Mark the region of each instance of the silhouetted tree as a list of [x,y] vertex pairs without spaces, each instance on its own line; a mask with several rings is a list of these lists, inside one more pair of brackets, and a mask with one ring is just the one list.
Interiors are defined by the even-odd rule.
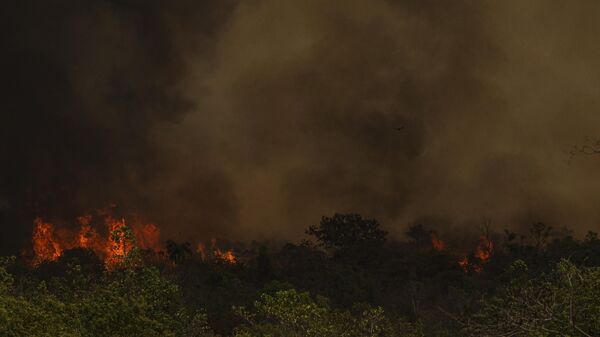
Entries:
[[416,225],[410,226],[406,234],[417,247],[422,249],[427,248],[431,246],[431,238],[433,231],[429,230],[426,230],[422,224],[418,224]]
[[256,259],[257,266],[256,269],[257,275],[257,279],[260,284],[263,284],[269,280],[272,276],[272,268],[270,260],[267,254],[267,250],[265,246],[261,246],[259,250],[259,254]]
[[387,232],[379,228],[380,224],[374,219],[364,219],[358,214],[336,214],[332,217],[323,217],[318,226],[310,226],[306,233],[316,238],[320,245],[328,249],[341,250],[359,248],[373,248],[382,246],[385,243]]
[[166,242],[167,254],[170,260],[177,264],[179,264],[186,260],[190,256],[192,255],[191,244],[188,242],[184,242],[179,244],[171,240],[167,240]]

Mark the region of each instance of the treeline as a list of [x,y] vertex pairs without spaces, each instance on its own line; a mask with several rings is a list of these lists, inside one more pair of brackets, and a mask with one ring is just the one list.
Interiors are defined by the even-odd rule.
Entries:
[[541,223],[533,224],[527,233],[486,231],[485,237],[489,242],[484,253],[457,254],[440,243],[434,232],[420,225],[407,229],[407,241],[391,241],[376,220],[364,219],[356,214],[337,214],[306,230],[313,239],[275,249],[258,243],[234,264],[218,259],[203,259],[185,243],[169,242],[166,253],[162,254],[134,249],[115,270],[106,271],[102,262],[92,251],[81,249],[66,251],[57,261],[45,262],[33,268],[17,258],[5,257],[0,262],[0,336],[169,336],[304,337],[483,336],[600,336],[600,238],[592,231],[579,240],[565,230],[557,231]]

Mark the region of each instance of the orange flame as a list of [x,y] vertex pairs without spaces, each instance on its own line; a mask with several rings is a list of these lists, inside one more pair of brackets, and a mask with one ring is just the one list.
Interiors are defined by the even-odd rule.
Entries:
[[44,261],[56,261],[61,255],[63,250],[60,245],[56,240],[54,234],[54,225],[45,222],[39,217],[34,220],[33,243],[33,248],[35,255],[34,262],[33,260],[34,265],[38,265]]
[[493,242],[486,236],[481,236],[479,242],[473,255],[480,261],[477,263],[470,263],[470,262],[467,256],[463,256],[458,262],[458,264],[466,273],[470,269],[479,274],[483,271],[483,263],[489,260],[493,252],[494,248]]
[[489,260],[494,248],[493,243],[488,237],[484,236],[483,235],[480,239],[479,243],[475,252],[475,256],[479,258],[481,261],[485,261]]
[[215,259],[231,264],[236,264],[237,262],[237,258],[235,255],[233,250],[231,249],[224,251],[221,250],[217,245],[217,241],[214,237],[211,240],[211,246],[213,251],[213,255]]
[[148,250],[159,251],[161,250],[160,243],[160,229],[156,225],[151,223],[145,224],[136,223],[132,225],[132,229],[135,236],[138,244],[140,248]]
[[[85,248],[93,250],[97,255],[104,259],[105,264],[108,269],[112,269],[129,254],[133,247],[133,242],[125,237],[125,232],[122,231],[126,224],[125,219],[115,219],[108,212],[102,211],[100,213],[104,219],[106,237],[102,237],[94,227],[92,215],[77,216],[76,221],[79,225],[78,231],[64,226],[56,231],[53,224],[45,222],[39,217],[34,220],[33,240],[33,266],[39,265],[42,261],[55,261],[61,256],[64,250],[75,248]],[[140,248],[157,252],[161,250],[160,233],[159,227],[151,223],[143,223],[136,220],[131,227],[132,232]]]
[[216,258],[217,258],[221,260],[230,264],[235,264],[237,263],[237,259],[235,255],[234,254],[233,250],[222,251],[218,249],[216,249],[214,253]]
[[206,259],[206,248],[204,243],[200,242],[199,244],[198,242],[197,248],[196,250],[198,254],[200,254],[202,260],[205,261]]
[[79,247],[92,249],[97,250],[100,240],[99,236],[95,229],[91,226],[92,216],[90,215],[85,215],[77,218],[77,222],[81,227],[78,236],[78,241]]
[[108,228],[109,237],[107,241],[106,252],[107,256],[105,260],[108,269],[112,269],[121,262],[128,254],[132,248],[127,241],[123,230],[125,226],[125,219],[117,220],[107,215],[105,222]]

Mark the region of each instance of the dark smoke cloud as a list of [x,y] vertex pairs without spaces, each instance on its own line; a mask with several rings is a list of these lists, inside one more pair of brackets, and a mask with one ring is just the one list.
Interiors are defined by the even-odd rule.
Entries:
[[[186,71],[185,54],[188,50],[185,44],[192,40],[209,45],[229,9],[225,0],[199,4],[195,1],[180,1],[176,5],[168,1],[19,1],[4,6],[2,13],[4,50],[2,54],[3,74],[1,117],[1,154],[2,162],[0,184],[2,247],[13,251],[29,233],[32,219],[37,215],[70,222],[78,214],[114,203],[163,223],[172,222],[173,226],[165,226],[172,234],[177,225],[181,231],[203,224],[207,230],[236,221],[236,201],[227,179],[218,168],[195,158],[184,158],[179,154],[165,149],[154,132],[166,125],[181,123],[194,108],[194,102],[183,94],[181,83]],[[201,157],[204,149],[196,147],[195,156]]]
[[403,227],[410,218],[422,212],[446,213],[444,202],[436,199],[455,174],[464,174],[465,168],[458,167],[466,150],[473,145],[464,133],[473,133],[477,124],[500,119],[501,100],[486,77],[503,62],[486,26],[489,8],[470,2],[377,1],[373,2],[348,1],[341,5],[332,1],[261,1],[242,4],[237,10],[217,46],[217,62],[207,81],[212,91],[199,102],[223,118],[207,117],[203,122],[209,123],[211,130],[228,130],[214,135],[222,146],[218,147],[217,158],[224,161],[241,197],[245,231],[251,233],[258,228],[279,235],[301,228],[334,211],[357,211]]
[[567,166],[565,147],[583,140],[583,135],[598,135],[600,48],[593,42],[600,27],[593,15],[600,8],[596,3],[552,5],[542,1],[489,3],[469,1],[376,0],[372,1],[260,0],[236,1],[77,1],[22,1],[4,6],[1,16],[4,71],[0,120],[0,221],[3,247],[10,251],[21,247],[30,230],[31,220],[36,215],[68,220],[80,212],[114,203],[158,222],[169,237],[197,239],[211,234],[234,238],[263,237],[296,237],[323,215],[350,210],[381,219],[393,232],[402,233],[407,224],[421,221],[446,228],[490,220],[498,227],[513,227],[537,220],[592,230],[598,219],[598,158],[576,158]]

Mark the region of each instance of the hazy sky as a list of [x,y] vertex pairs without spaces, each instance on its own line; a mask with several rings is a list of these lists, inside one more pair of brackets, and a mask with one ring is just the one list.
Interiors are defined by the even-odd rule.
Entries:
[[2,10],[3,73],[0,121],[0,222],[3,247],[12,249],[21,243],[12,236],[27,237],[36,214],[67,223],[82,212],[117,203],[123,212],[136,212],[160,224],[167,237],[198,239],[212,234],[233,238],[298,238],[309,225],[334,212],[356,212],[379,219],[392,233],[402,233],[407,224],[421,221],[432,227],[478,224],[489,218],[497,229],[544,221],[556,226],[598,230],[600,217],[600,155],[569,158],[567,152],[572,146],[600,136],[600,59],[598,1],[507,1],[345,0],[275,0],[89,1],[62,0],[56,1],[18,1]]

